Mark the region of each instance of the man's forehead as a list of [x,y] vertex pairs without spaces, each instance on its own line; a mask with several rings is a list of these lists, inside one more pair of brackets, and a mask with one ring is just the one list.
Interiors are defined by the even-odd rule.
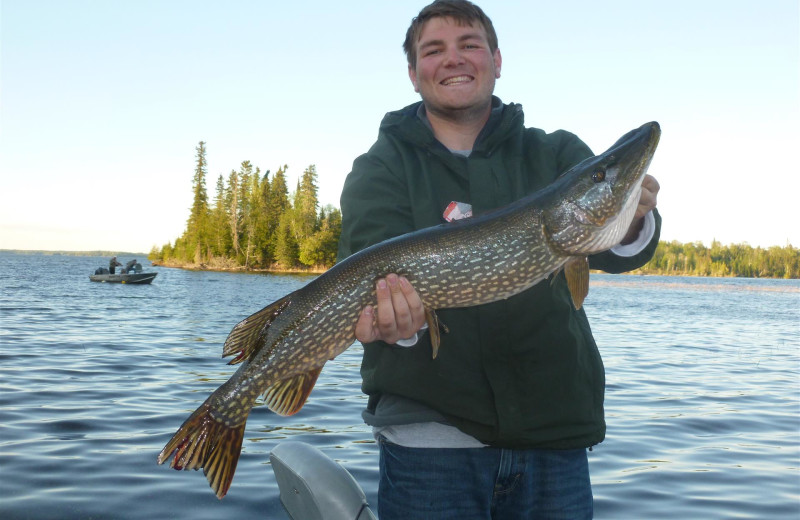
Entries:
[[425,33],[430,29],[434,31],[450,25],[465,29],[468,34],[473,34],[485,40],[489,39],[488,38],[486,30],[479,21],[470,22],[470,21],[453,18],[452,17],[438,16],[425,21],[421,28],[417,41],[417,45],[424,43],[423,40],[432,39],[438,39],[430,34]]

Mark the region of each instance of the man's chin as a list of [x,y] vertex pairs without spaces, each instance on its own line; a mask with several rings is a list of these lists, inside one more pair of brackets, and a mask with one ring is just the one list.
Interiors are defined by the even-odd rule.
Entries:
[[433,103],[423,97],[423,101],[427,112],[444,119],[456,119],[460,120],[467,119],[478,116],[481,117],[488,113],[491,109],[491,96],[487,101],[478,103],[474,102],[467,102],[463,100],[458,101]]

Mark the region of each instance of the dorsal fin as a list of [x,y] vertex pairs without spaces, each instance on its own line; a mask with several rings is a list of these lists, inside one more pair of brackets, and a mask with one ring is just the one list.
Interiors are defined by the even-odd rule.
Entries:
[[237,355],[227,364],[234,365],[249,359],[263,347],[267,330],[276,317],[291,303],[291,294],[278,300],[241,321],[232,329],[224,344],[222,357]]
[[300,410],[304,404],[313,388],[322,369],[322,365],[306,373],[295,376],[281,381],[270,387],[265,394],[265,403],[269,409],[278,414],[283,416],[292,415]]

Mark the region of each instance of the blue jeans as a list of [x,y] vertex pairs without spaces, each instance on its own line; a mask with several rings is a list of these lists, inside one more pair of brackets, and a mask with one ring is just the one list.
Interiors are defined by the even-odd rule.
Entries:
[[409,448],[393,444],[380,436],[378,511],[379,520],[473,520],[554,519],[573,520],[591,519],[593,515],[593,503],[586,450],[549,450],[537,449],[517,450],[494,448]]

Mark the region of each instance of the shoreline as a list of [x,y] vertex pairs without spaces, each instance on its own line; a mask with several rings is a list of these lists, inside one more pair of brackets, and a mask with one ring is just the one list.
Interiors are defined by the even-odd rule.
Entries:
[[151,261],[151,266],[170,268],[174,268],[195,271],[227,272],[242,273],[269,274],[290,274],[313,275],[319,275],[327,271],[329,268],[318,267],[300,268],[292,268],[288,269],[275,266],[267,268],[255,268],[235,265],[211,265],[203,263],[199,264],[192,263]]

